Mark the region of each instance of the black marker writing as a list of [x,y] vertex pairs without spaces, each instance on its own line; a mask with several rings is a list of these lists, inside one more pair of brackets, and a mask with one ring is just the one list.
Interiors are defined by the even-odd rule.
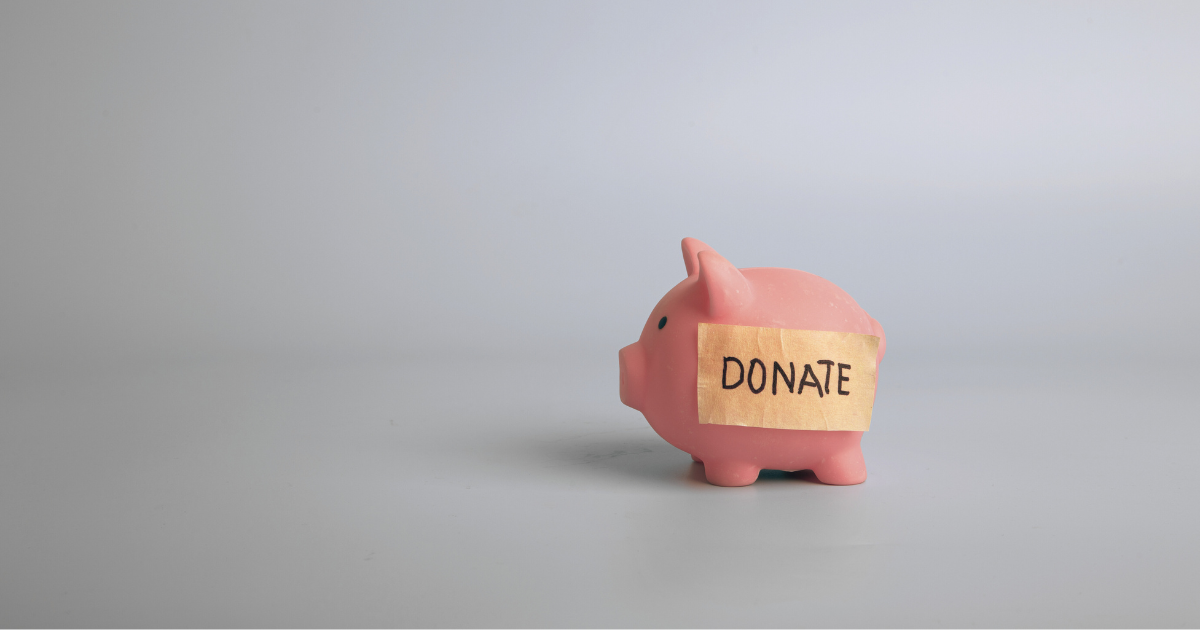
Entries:
[[[852,369],[852,365],[823,359],[815,363],[826,366],[826,376],[823,384],[810,364],[804,364],[801,376],[797,383],[795,362],[789,362],[786,372],[779,361],[774,361],[770,376],[772,395],[777,395],[781,377],[788,393],[802,394],[806,386],[815,388],[819,397],[823,398],[825,394],[832,393],[830,389],[833,365],[837,365],[838,371],[836,393],[847,397],[851,393],[843,388],[851,379],[846,373]],[[768,376],[765,362],[758,358],[751,359],[748,368],[738,357],[726,356],[723,360],[723,364],[721,380],[722,388],[728,390],[736,389],[745,383],[750,391],[755,394],[762,393],[765,389]],[[732,362],[738,366],[738,374],[734,383],[729,383],[729,366]],[[759,384],[755,387],[753,380],[756,368],[760,374]]]
[[[823,398],[824,394],[820,383],[812,369],[810,364],[805,364],[803,374],[800,382],[797,388],[797,394],[802,394],[805,385],[816,388],[819,396]],[[811,381],[807,380],[809,376],[813,377]]]
[[777,381],[779,376],[783,376],[788,391],[790,394],[793,390],[795,379],[795,370],[794,363],[789,362],[790,374],[790,378],[784,374],[783,370],[778,362],[774,362],[772,378],[772,393],[774,396],[777,392]]
[[[745,373],[745,368],[741,361],[735,357],[724,357],[724,364],[722,374],[722,385],[724,389],[734,389],[742,384]],[[739,376],[737,382],[732,385],[727,384],[727,379],[728,365],[731,361],[736,363],[739,367]]]
[[[767,377],[765,365],[760,359],[755,358],[751,360],[746,376],[746,383],[751,392],[757,394],[762,392],[765,387],[765,383]],[[756,390],[752,383],[752,376],[756,364],[759,366],[762,372],[762,379],[759,386]]]
[[826,359],[817,361],[818,364],[822,364],[826,366],[826,374],[824,382],[824,389],[827,394],[829,391],[829,384],[831,372],[831,369],[834,364],[831,360]]

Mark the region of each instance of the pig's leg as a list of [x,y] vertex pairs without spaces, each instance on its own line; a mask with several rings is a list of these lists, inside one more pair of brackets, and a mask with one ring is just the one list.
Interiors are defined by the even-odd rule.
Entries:
[[693,462],[699,463],[703,464],[703,460],[702,460],[695,455],[691,455]]
[[853,447],[844,449],[826,456],[819,464],[813,467],[813,471],[820,482],[832,485],[851,485],[863,483],[868,478],[860,446],[856,443]]
[[729,461],[717,461],[709,460],[704,463],[706,479],[709,483],[719,486],[733,487],[750,485],[756,481],[760,471],[759,467],[753,464]]

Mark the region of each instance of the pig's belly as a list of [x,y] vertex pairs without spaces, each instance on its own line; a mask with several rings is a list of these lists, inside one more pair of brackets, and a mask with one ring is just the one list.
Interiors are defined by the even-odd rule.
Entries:
[[795,430],[716,425],[699,425],[675,445],[704,461],[723,461],[752,464],[760,468],[790,471],[811,469],[819,465],[827,458],[846,451],[857,451],[860,447],[862,431],[827,431]]

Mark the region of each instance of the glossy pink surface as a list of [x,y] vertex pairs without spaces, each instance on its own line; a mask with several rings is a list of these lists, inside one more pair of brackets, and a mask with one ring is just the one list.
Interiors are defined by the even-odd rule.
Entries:
[[[705,244],[695,239],[683,239],[684,262],[689,276],[667,293],[652,311],[637,342],[619,350],[621,401],[642,412],[658,435],[704,464],[707,481],[718,486],[742,486],[754,483],[761,469],[792,471],[811,469],[823,483],[842,485],[863,483],[867,475],[860,445],[862,432],[792,430],[705,424],[699,424],[697,401],[697,330],[700,322],[779,328],[847,332],[875,335],[881,339],[876,363],[884,356],[886,341],[882,327],[846,293],[831,282],[807,272],[778,268],[752,268],[739,270]],[[664,327],[658,327],[663,316],[668,318]]]

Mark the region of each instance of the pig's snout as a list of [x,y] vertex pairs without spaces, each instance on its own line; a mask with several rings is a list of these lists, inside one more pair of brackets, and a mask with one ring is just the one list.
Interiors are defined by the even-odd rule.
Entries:
[[630,407],[641,411],[642,399],[646,367],[646,359],[644,350],[640,343],[636,342],[619,350],[620,378],[620,398],[623,403]]

